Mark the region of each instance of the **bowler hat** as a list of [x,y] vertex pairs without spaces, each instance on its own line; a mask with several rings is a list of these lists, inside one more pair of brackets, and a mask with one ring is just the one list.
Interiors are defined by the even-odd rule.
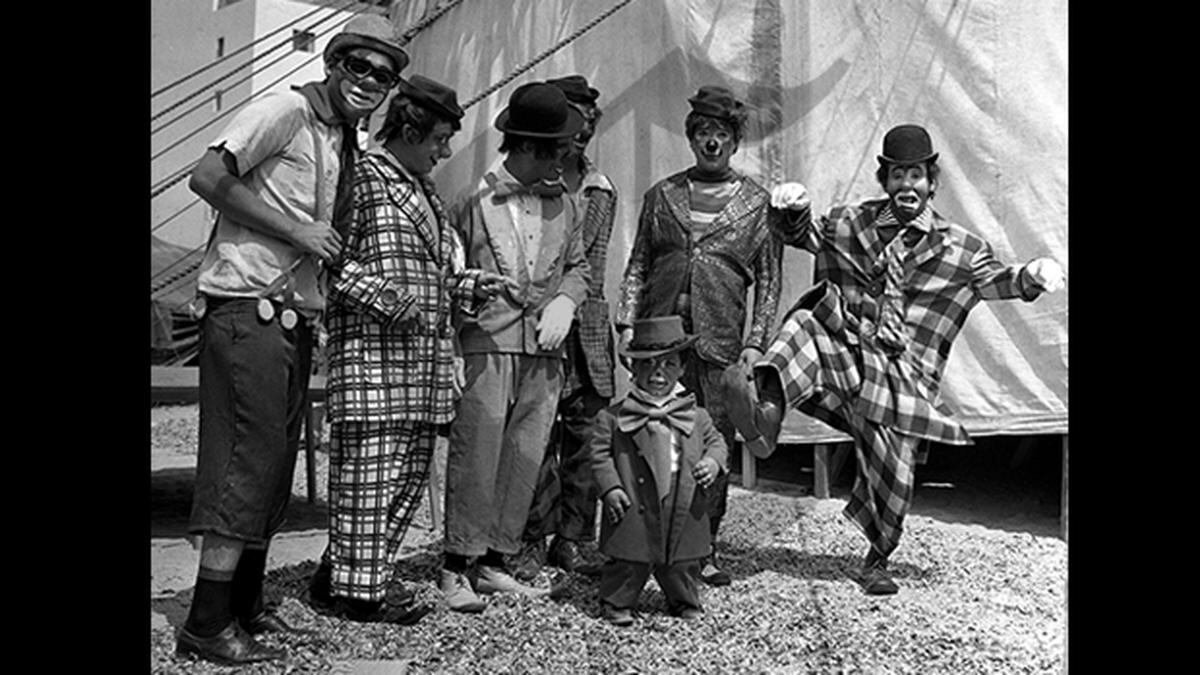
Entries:
[[408,55],[400,46],[393,23],[385,17],[374,14],[362,14],[356,16],[347,22],[342,31],[329,40],[324,51],[324,58],[327,63],[343,52],[356,47],[372,49],[392,59],[398,72],[404,69],[410,61]]
[[570,102],[582,104],[594,104],[600,93],[597,89],[591,87],[585,77],[578,75],[571,75],[565,77],[547,80],[547,83],[552,84],[561,89]]
[[398,87],[398,93],[405,96],[422,106],[450,119],[461,120],[465,113],[458,103],[455,90],[431,79],[415,74],[406,79],[401,78]]
[[688,99],[694,112],[719,119],[736,122],[744,106],[728,88],[712,85],[706,85],[701,87],[695,95]]
[[565,95],[557,86],[543,82],[535,82],[519,86],[509,98],[509,104],[496,118],[494,125],[500,131],[526,137],[555,139],[572,137],[584,127],[583,115],[569,103]]
[[876,157],[880,164],[912,164],[936,160],[939,154],[933,152],[931,138],[925,129],[920,126],[911,124],[897,126],[888,131],[884,137],[882,154]]
[[682,317],[675,315],[633,320],[633,334],[628,344],[620,348],[621,355],[633,359],[648,359],[680,351],[690,347],[698,337],[684,333]]

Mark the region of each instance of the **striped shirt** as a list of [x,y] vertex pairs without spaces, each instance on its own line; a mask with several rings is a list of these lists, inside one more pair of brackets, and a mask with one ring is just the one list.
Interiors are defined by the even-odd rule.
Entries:
[[689,202],[689,211],[692,222],[700,227],[701,232],[706,230],[717,217],[740,188],[742,183],[740,177],[733,180],[717,182],[706,182],[688,179],[690,197]]

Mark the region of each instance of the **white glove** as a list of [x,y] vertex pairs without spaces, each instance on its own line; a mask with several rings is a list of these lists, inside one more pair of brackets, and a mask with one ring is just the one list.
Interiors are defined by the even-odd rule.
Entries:
[[770,197],[770,206],[779,209],[785,209],[802,210],[809,207],[810,201],[806,187],[802,183],[790,182],[778,185],[772,189]]
[[542,311],[537,327],[539,348],[546,350],[553,350],[558,348],[562,343],[570,329],[575,315],[575,302],[565,295],[560,294],[553,299]]
[[1063,288],[1065,281],[1065,272],[1058,262],[1050,258],[1038,258],[1026,265],[1026,271],[1034,284],[1042,288],[1049,293],[1055,292]]

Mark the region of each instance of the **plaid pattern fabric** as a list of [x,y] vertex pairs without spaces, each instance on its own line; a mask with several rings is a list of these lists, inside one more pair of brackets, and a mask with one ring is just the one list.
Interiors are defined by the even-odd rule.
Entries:
[[912,449],[920,438],[952,444],[970,444],[969,436],[940,401],[940,381],[951,346],[971,310],[980,300],[1008,298],[1036,299],[1040,292],[1024,283],[1021,267],[1001,265],[986,242],[933,213],[928,233],[920,237],[902,260],[905,329],[909,338],[907,349],[898,353],[883,349],[875,336],[887,275],[879,224],[889,221],[885,199],[835,208],[814,228],[809,211],[791,215],[774,210],[769,224],[785,243],[815,253],[817,282],[785,316],[782,327],[760,364],[778,371],[788,405],[851,435],[855,440],[859,474],[845,514],[859,524],[881,554],[891,552],[899,538],[900,525],[911,501]]
[[[343,243],[343,253],[329,282],[328,333],[329,375],[327,380],[329,413],[332,422],[405,420],[444,423],[453,418],[454,395],[452,389],[452,312],[458,307],[468,311],[476,274],[462,268],[461,244],[445,220],[444,211],[433,184],[423,179],[419,187],[397,166],[391,155],[381,150],[364,155],[355,166],[353,186],[354,210]],[[395,319],[410,306],[418,308],[415,325],[397,325]],[[396,292],[401,300],[392,308],[381,300],[385,288]],[[416,190],[423,190],[434,213],[433,219],[421,205]]]
[[[705,359],[725,366],[736,362],[746,345],[764,349],[775,323],[781,287],[782,244],[768,229],[768,192],[748,177],[740,177],[741,187],[714,221],[701,232],[693,227],[690,216],[690,194],[686,170],[662,180],[645,193],[638,227],[622,284],[616,320],[617,327],[631,327],[633,319],[679,313],[677,305],[682,294],[689,297],[691,321],[699,333],[694,352]],[[746,330],[747,294],[752,283],[754,288],[754,306],[750,311],[750,330]]]
[[331,424],[329,487],[330,520],[328,558],[332,566],[332,593],[337,596],[377,602],[384,598],[402,540],[421,501],[436,437],[436,425],[420,422],[363,423],[352,422]]
[[577,310],[578,325],[567,339],[579,343],[579,352],[570,344],[567,349],[568,355],[583,353],[583,363],[568,368],[564,397],[576,391],[583,383],[576,370],[586,368],[591,385],[601,397],[612,398],[615,389],[614,376],[615,361],[613,355],[614,341],[608,303],[605,296],[605,271],[607,267],[607,253],[615,217],[617,198],[616,190],[607,177],[594,170],[589,163],[580,192],[580,211],[583,215],[582,235],[584,249],[591,272],[587,297]]

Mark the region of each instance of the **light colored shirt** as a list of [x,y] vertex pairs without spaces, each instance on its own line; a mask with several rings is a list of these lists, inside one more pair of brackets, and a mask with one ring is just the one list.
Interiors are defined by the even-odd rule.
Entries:
[[[542,218],[542,198],[531,193],[524,193],[508,197],[506,202],[514,228],[515,239],[521,251],[528,272],[532,278],[540,250],[543,225]],[[503,182],[520,183],[501,162],[495,169],[496,177]]]
[[[331,222],[340,168],[341,129],[321,122],[301,92],[270,93],[246,105],[208,147],[223,148],[235,157],[241,181],[268,205],[300,223]],[[219,213],[213,240],[204,258],[198,280],[199,291],[216,297],[256,297],[302,255],[291,243],[260,233]],[[325,294],[318,276],[318,262],[308,255],[295,270],[294,301],[299,308],[318,310],[325,308]]]
[[[636,392],[636,397],[644,403],[655,408],[660,408],[665,406],[676,398],[688,393],[681,383],[677,383],[669,393],[661,397],[654,396],[634,383],[631,388]],[[673,476],[678,472],[681,453],[678,432],[673,430],[670,443],[671,455],[671,472]]]

